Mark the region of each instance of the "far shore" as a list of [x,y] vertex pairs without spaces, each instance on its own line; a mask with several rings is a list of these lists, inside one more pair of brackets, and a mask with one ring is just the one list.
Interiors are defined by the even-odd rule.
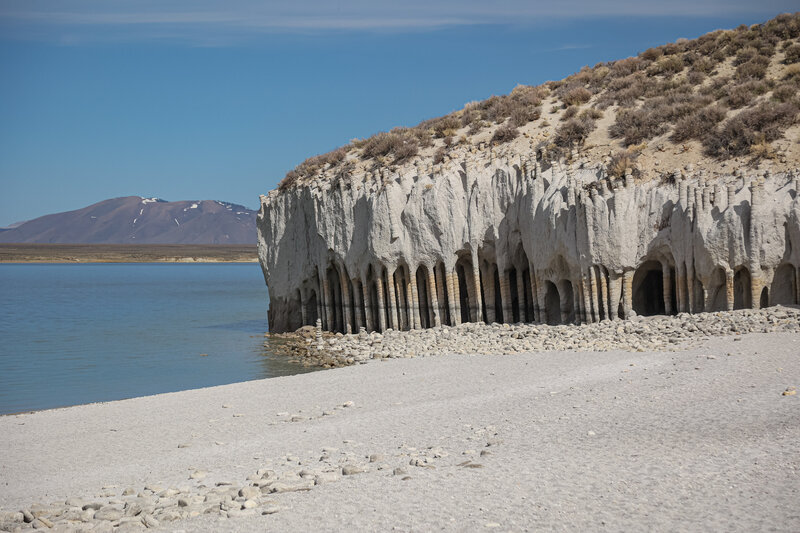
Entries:
[[22,243],[0,243],[0,263],[146,263],[150,262],[177,263],[200,262],[233,263],[253,263],[258,261],[256,245],[239,245],[179,244],[32,244]]

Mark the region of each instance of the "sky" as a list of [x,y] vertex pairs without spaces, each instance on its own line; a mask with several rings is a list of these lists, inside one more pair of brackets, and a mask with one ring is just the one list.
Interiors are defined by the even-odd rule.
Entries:
[[406,126],[459,109],[467,102],[509,92],[516,84],[536,84],[565,77],[586,65],[632,56],[648,48],[722,28],[761,22],[798,8],[796,2],[777,0],[677,0],[665,1],[629,0],[462,0],[385,2],[378,0],[305,1],[207,0],[1,0],[0,5],[0,227],[50,213],[76,209],[112,197],[135,195],[173,200],[216,199],[258,208],[258,195],[272,190],[287,172],[307,157],[396,126]]

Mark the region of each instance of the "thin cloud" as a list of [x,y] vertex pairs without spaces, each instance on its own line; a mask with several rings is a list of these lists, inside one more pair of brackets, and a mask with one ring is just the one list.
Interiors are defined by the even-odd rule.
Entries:
[[252,34],[318,31],[415,31],[446,27],[493,24],[534,24],[553,19],[624,16],[715,16],[722,12],[732,15],[793,10],[794,1],[768,0],[756,3],[751,0],[675,0],[671,2],[638,0],[611,0],[604,2],[593,0],[499,0],[492,2],[469,0],[443,0],[437,1],[409,0],[401,4],[393,1],[346,0],[338,2],[311,0],[290,3],[249,0],[229,0],[223,3],[209,0],[119,1],[97,0],[4,0],[0,5],[0,36],[21,38],[47,35],[58,38],[68,34],[79,40],[91,41],[95,32],[118,28],[126,38],[148,38],[154,34],[153,28],[169,27],[171,38],[190,40],[205,40],[215,31],[221,37],[242,32]]

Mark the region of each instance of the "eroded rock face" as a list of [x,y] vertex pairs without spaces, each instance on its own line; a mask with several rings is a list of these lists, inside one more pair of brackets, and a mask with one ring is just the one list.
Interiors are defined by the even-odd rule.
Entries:
[[792,174],[716,177],[708,182],[702,172],[676,172],[670,180],[634,182],[634,178],[608,179],[600,168],[553,166],[543,170],[535,160],[517,156],[498,158],[490,152],[465,153],[438,166],[406,165],[393,174],[385,170],[345,177],[328,177],[262,197],[258,218],[259,256],[270,296],[269,320],[271,332],[289,331],[321,319],[325,330],[340,331],[407,329],[474,321],[501,322],[586,322],[645,314],[709,311],[800,303],[800,180]]

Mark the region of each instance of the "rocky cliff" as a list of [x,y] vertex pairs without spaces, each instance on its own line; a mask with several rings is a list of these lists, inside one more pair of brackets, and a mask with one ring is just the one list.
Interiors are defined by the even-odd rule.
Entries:
[[585,322],[644,314],[711,311],[800,302],[800,181],[793,172],[757,175],[738,171],[709,183],[703,171],[677,170],[663,180],[636,181],[630,173],[619,179],[609,178],[602,168],[583,164],[542,166],[540,153],[521,154],[488,148],[455,150],[441,165],[406,165],[396,172],[381,169],[355,177],[326,177],[262,197],[258,219],[260,260],[270,294],[270,330],[284,332],[321,319],[326,329],[340,331],[407,329],[473,321],[504,322],[534,321],[552,323]]

